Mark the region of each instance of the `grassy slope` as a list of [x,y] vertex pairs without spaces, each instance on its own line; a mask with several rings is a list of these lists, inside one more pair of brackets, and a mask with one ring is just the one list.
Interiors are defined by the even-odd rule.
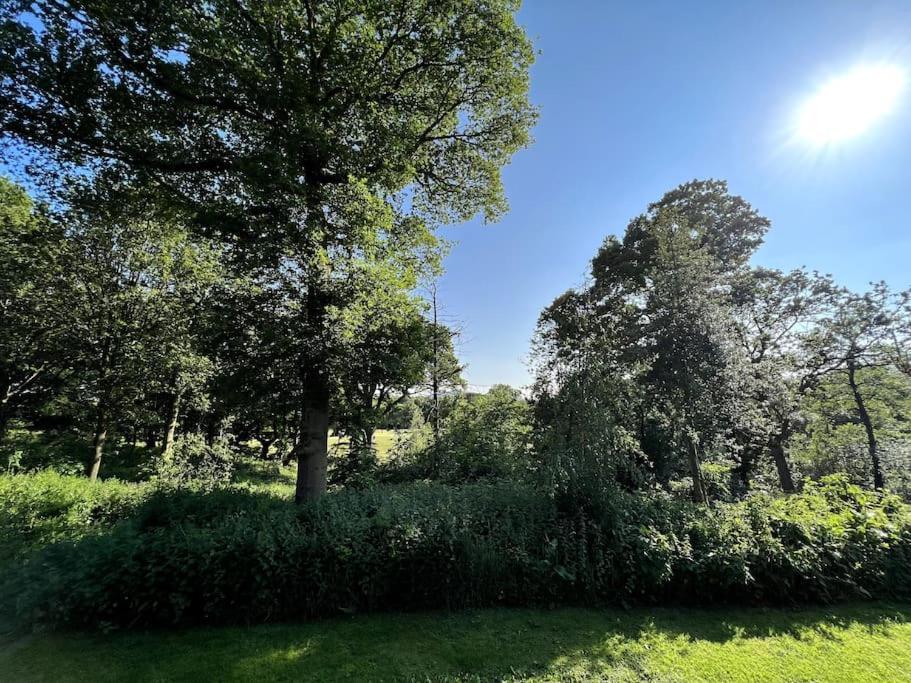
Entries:
[[104,635],[39,635],[0,642],[0,680],[20,681],[193,680],[358,680],[504,680],[831,681],[911,681],[911,606],[878,604],[798,610],[636,610],[627,612],[563,609],[555,611],[495,610],[447,614],[357,616],[306,624]]

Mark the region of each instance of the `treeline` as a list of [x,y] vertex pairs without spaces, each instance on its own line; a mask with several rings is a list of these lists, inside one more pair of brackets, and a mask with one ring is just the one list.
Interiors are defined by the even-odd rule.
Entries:
[[[76,431],[92,440],[92,456],[85,469],[93,480],[101,470],[106,445],[142,445],[167,460],[178,432],[202,434],[210,447],[220,438],[234,445],[256,438],[263,458],[291,458],[301,439],[300,397],[302,392],[299,349],[303,346],[294,277],[266,271],[255,277],[230,268],[226,246],[194,238],[177,222],[164,223],[130,211],[54,212],[33,202],[22,188],[0,177],[0,295],[2,322],[0,326],[0,445],[13,419],[29,427]],[[352,284],[348,309],[334,313],[328,331],[344,361],[332,368],[331,428],[349,441],[350,459],[370,458],[375,429],[386,427],[406,429],[431,420],[434,409],[449,410],[451,392],[461,385],[460,368],[453,352],[451,331],[429,319],[423,298],[368,276]],[[426,391],[416,402],[410,395]]]
[[[527,142],[537,114],[527,99],[533,47],[516,20],[517,0],[399,0],[395,2],[38,0],[0,3],[0,142],[4,166],[24,187],[0,179],[0,423],[7,439],[40,431],[72,434],[92,447],[78,469],[103,478],[117,452],[136,452],[150,468],[131,482],[95,482],[37,466],[0,475],[0,608],[26,625],[130,626],[265,620],[384,608],[577,603],[766,602],[909,597],[911,513],[897,495],[865,488],[910,492],[902,459],[911,442],[911,299],[881,283],[862,293],[850,292],[829,277],[801,270],[786,273],[750,265],[770,223],[720,181],[694,181],[671,191],[598,250],[586,285],[565,293],[543,312],[534,341],[535,384],[528,398],[502,385],[483,395],[464,395],[450,331],[418,292],[434,283],[446,248],[434,228],[478,216],[492,221],[507,209],[500,170]],[[377,429],[408,424],[392,458],[379,464],[371,449]],[[293,507],[275,462],[296,463]],[[329,462],[330,429],[348,442],[346,454]],[[256,440],[258,453],[236,454]]]
[[622,237],[608,237],[592,261],[589,282],[560,296],[542,313],[535,339],[536,384],[535,391],[538,448],[563,483],[589,479],[622,483],[626,488],[665,487],[686,477],[698,502],[720,495],[739,497],[758,485],[793,493],[799,483],[793,467],[810,476],[848,471],[858,482],[880,489],[887,485],[908,494],[911,436],[911,291],[894,292],[883,282],[860,294],[840,286],[830,276],[799,269],[787,273],[749,263],[771,223],[740,197],[730,195],[723,181],[691,181],[669,192],[630,223]]
[[[208,444],[258,439],[262,454],[296,462],[296,501],[319,498],[329,483],[329,430],[350,441],[349,461],[337,469],[341,480],[374,469],[372,435],[408,410],[419,419],[397,476],[468,478],[533,475],[562,488],[593,484],[649,491],[690,486],[696,500],[739,496],[756,486],[794,491],[802,479],[841,470],[870,487],[903,488],[908,450],[909,295],[880,284],[861,294],[848,291],[830,277],[802,270],[786,273],[749,265],[770,223],[719,181],[690,182],[670,192],[598,251],[586,286],[566,293],[543,312],[535,339],[536,380],[530,404],[506,388],[478,401],[445,402],[461,381],[450,333],[415,292],[438,276],[445,247],[434,228],[480,215],[492,221],[507,210],[500,170],[528,141],[537,113],[527,98],[533,47],[517,21],[515,0],[297,3],[161,2],[143,12],[126,0],[39,1],[0,5],[0,135],[5,163],[42,203],[36,205],[18,186],[3,180],[0,213],[0,428],[17,419],[33,426],[70,426],[93,442],[87,473],[98,477],[111,443],[144,443],[166,461],[180,432]],[[407,398],[417,393],[435,397],[422,405]]]

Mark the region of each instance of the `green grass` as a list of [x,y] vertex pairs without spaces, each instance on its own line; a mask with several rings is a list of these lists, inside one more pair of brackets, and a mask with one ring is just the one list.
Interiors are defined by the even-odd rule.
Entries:
[[[390,452],[396,444],[400,431],[381,429],[375,432],[373,440],[373,444],[376,450],[377,457],[381,463],[388,458]],[[332,434],[329,438],[329,447],[340,455],[346,452],[348,444],[347,440]]]
[[870,604],[796,610],[699,610],[665,609],[622,611],[562,610],[494,610],[453,613],[358,616],[311,623],[142,633],[33,635],[0,640],[0,681],[214,680],[377,681],[393,680],[672,681],[911,681],[911,605]]
[[[249,457],[239,459],[233,481],[248,486],[256,491],[289,499],[293,497],[296,474],[296,465],[292,463],[288,468],[275,461],[265,461]],[[378,430],[373,437],[378,459],[382,462],[388,458],[399,437],[399,432],[395,430]],[[347,452],[348,441],[335,435],[330,435],[329,440],[330,456],[341,457]],[[251,449],[257,449],[260,445],[253,439],[249,444]]]
[[[11,469],[15,471],[40,469],[52,462],[59,471],[78,476],[83,474],[90,450],[88,441],[67,434],[60,436],[21,429],[12,429],[8,433],[0,453],[0,475],[8,472],[8,459],[18,453],[19,465]],[[296,472],[295,464],[285,467],[275,460],[264,461],[249,455],[238,459],[234,482],[249,486],[255,490],[286,498],[293,497]],[[116,479],[126,482],[141,482],[148,476],[143,470],[156,452],[140,443],[136,448],[123,444],[112,446],[104,456],[101,474],[103,480]],[[382,462],[386,460],[399,439],[400,431],[380,429],[375,432],[374,441],[378,459]],[[335,456],[345,455],[348,441],[331,434],[329,440],[330,453]],[[258,452],[259,442],[254,439],[245,444],[251,454]]]

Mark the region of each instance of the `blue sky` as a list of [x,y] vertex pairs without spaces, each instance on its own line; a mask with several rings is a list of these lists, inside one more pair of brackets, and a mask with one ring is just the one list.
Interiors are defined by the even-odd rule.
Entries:
[[859,64],[885,60],[911,68],[911,2],[861,0],[718,2],[635,2],[527,0],[518,17],[541,52],[532,71],[531,99],[542,111],[532,147],[519,153],[503,174],[512,210],[499,223],[485,226],[478,221],[445,229],[444,236],[457,242],[447,260],[439,295],[448,316],[459,321],[464,332],[460,347],[468,381],[479,388],[500,382],[521,386],[530,382],[525,361],[537,315],[556,295],[583,281],[589,260],[607,234],[621,233],[630,219],[672,187],[692,178],[720,177],[772,221],[772,228],[754,263],[786,269],[802,265],[834,275],[839,282],[858,289],[880,278],[899,288],[911,285],[911,213],[911,88],[907,88],[896,109],[866,133],[821,154],[790,138],[796,109],[822,82]]

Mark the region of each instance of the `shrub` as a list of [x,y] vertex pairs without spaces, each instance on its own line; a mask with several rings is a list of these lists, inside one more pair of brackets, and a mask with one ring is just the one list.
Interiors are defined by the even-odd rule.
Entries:
[[506,385],[495,385],[486,393],[454,398],[443,423],[439,443],[434,445],[429,426],[421,421],[395,451],[391,460],[378,471],[379,479],[389,482],[429,478],[450,483],[508,478],[522,478],[530,469],[531,408],[518,391]]
[[84,474],[91,450],[87,443],[74,434],[66,433],[46,433],[29,431],[22,429],[13,429],[8,432],[0,449],[0,463],[9,474],[47,469],[52,469],[64,474]]
[[62,475],[51,469],[33,474],[0,476],[0,565],[17,560],[25,551],[61,540],[78,538],[130,515],[147,495],[148,487],[111,480],[104,482],[92,482],[83,476],[76,477]]
[[532,487],[509,482],[463,485],[413,484],[331,494],[317,503],[297,508],[267,495],[235,490],[154,492],[126,519],[102,533],[48,545],[9,574],[4,589],[25,621],[96,627],[206,622],[257,621],[365,610],[565,603],[578,604],[732,602],[750,604],[908,596],[911,592],[911,517],[906,506],[893,497],[863,491],[841,479],[832,479],[786,499],[761,496],[708,509],[668,496],[646,496],[615,492],[588,499],[549,496]]
[[227,485],[231,480],[235,466],[235,456],[226,441],[217,441],[210,447],[200,434],[190,433],[176,439],[170,452],[167,456],[158,455],[153,462],[153,476],[163,484],[178,488],[185,487],[200,488],[210,490],[216,487]]

